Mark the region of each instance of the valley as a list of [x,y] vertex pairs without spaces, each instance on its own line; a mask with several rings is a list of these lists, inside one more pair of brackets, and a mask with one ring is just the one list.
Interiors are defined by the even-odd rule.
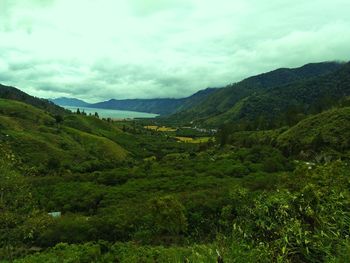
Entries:
[[[350,220],[350,121],[349,88],[350,80],[349,63],[319,63],[293,70],[279,70],[264,74],[212,92],[200,103],[171,114],[152,118],[120,120],[68,111],[46,100],[35,98],[12,87],[0,86],[0,262],[216,262],[219,254],[227,262],[346,262],[350,255],[349,234]],[[221,100],[222,93],[230,99]]]

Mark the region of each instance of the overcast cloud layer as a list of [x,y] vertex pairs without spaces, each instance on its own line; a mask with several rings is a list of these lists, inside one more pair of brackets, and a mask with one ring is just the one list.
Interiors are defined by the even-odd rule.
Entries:
[[206,87],[219,87],[240,80],[245,77],[280,67],[297,67],[309,62],[332,60],[348,61],[350,57],[350,0],[344,0],[296,0],[292,1],[276,0],[136,0],[0,0],[0,83],[15,86],[35,96],[50,98],[64,96],[81,98],[93,102],[111,98],[123,99],[128,98],[184,97]]

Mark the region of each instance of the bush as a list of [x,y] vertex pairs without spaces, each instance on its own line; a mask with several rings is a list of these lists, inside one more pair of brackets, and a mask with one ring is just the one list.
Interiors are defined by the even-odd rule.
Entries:
[[[275,260],[286,262],[313,262],[324,261],[328,255],[334,254],[337,246],[347,239],[350,233],[350,201],[349,182],[346,176],[350,171],[346,172],[347,167],[338,163],[328,165],[312,170],[301,168],[296,171],[294,180],[299,180],[300,188],[291,190],[281,188],[275,192],[264,192],[254,196],[246,190],[238,189],[232,195],[232,213],[234,215],[233,228],[234,235],[255,248],[261,244],[268,246]],[[226,212],[225,218],[229,217]]]

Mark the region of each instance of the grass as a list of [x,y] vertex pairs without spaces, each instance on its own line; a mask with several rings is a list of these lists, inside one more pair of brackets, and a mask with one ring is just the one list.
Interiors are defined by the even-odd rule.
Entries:
[[55,122],[54,118],[45,112],[41,110],[30,105],[24,103],[11,100],[0,99],[0,116],[11,117],[12,120],[21,120],[22,125],[32,124],[32,126],[40,124],[52,124]]
[[17,156],[27,167],[45,167],[49,160],[53,158],[59,160],[60,163],[68,167],[72,167],[83,162],[96,160],[105,161],[116,162],[125,160],[129,154],[116,140],[123,132],[118,128],[112,124],[94,117],[79,115],[69,115],[64,117],[63,123],[57,124],[55,120],[50,114],[32,106],[16,101],[0,99],[0,140],[7,144]]

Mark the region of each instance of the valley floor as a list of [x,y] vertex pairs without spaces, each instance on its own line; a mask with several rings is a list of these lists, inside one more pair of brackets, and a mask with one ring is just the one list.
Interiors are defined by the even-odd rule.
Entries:
[[[349,108],[335,109],[303,120],[294,126],[271,130],[236,131],[223,128],[216,134],[190,129],[155,128],[153,121],[119,121],[101,120],[92,116],[69,114],[59,118],[37,108],[18,102],[0,99],[0,213],[0,262],[217,262],[218,252],[225,262],[347,262],[350,258],[350,218],[349,119]],[[51,212],[60,212],[53,217]]]

